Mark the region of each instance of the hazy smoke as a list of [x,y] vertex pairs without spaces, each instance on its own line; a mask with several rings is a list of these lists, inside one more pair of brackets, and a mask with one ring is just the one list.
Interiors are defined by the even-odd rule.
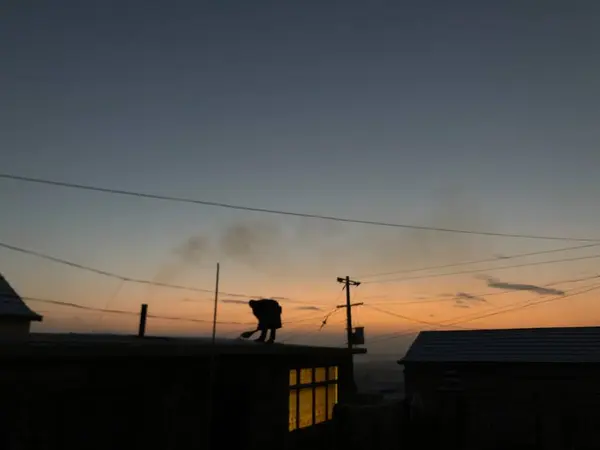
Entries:
[[167,263],[160,267],[153,280],[159,283],[170,283],[185,272],[201,262],[210,250],[210,242],[205,236],[193,236],[173,250],[172,256],[175,256],[174,260]]
[[178,257],[180,263],[187,264],[196,264],[201,262],[210,250],[210,240],[205,236],[192,236],[185,242],[174,250],[174,254]]
[[282,230],[272,221],[263,221],[259,222],[249,222],[237,223],[224,229],[218,240],[218,252],[230,259],[235,260],[250,265],[262,264],[273,261],[274,256],[278,258],[280,264],[285,251],[283,247]]
[[[389,271],[391,266],[399,270],[420,268],[488,257],[493,254],[493,249],[489,238],[471,234],[461,234],[444,232],[404,229],[406,230],[380,230],[369,239],[373,244],[362,257],[368,257],[371,267],[377,267],[383,272]],[[401,222],[447,229],[478,230],[483,229],[493,231],[493,224],[488,222],[476,199],[471,191],[454,186],[445,186],[433,194],[429,202],[424,199],[424,212],[418,216],[404,217]]]
[[281,264],[285,248],[281,241],[281,231],[274,221],[246,221],[244,222],[237,222],[211,233],[205,232],[188,237],[180,244],[174,248],[170,256],[171,261],[164,264],[157,272],[154,281],[164,283],[172,282],[187,271],[200,265],[218,260],[227,260],[249,265],[255,268],[261,268],[268,264]]
[[343,251],[348,241],[344,232],[346,225],[333,222],[304,219],[280,221],[276,218],[236,221],[211,232],[205,231],[189,237],[175,247],[169,256],[170,261],[166,262],[159,270],[154,280],[163,283],[173,283],[179,277],[191,269],[196,269],[199,264],[208,264],[217,261],[240,264],[264,274],[276,276],[295,271],[298,275],[305,276],[316,274],[322,275],[325,270],[335,271],[336,262],[352,260]]

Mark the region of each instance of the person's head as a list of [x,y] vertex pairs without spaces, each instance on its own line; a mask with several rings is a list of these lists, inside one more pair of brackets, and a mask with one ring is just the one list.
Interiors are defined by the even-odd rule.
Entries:
[[256,300],[250,300],[248,303],[251,308],[255,308],[254,307],[256,304]]

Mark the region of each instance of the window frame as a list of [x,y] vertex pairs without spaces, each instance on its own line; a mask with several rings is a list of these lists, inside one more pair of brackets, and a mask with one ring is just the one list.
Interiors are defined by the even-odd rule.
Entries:
[[[339,365],[328,364],[309,367],[293,367],[288,370],[289,389],[288,400],[288,431],[290,432],[313,427],[317,425],[332,421],[333,409],[339,398]],[[300,392],[310,389],[312,396],[312,419],[310,425],[300,426]],[[316,406],[317,388],[324,387],[325,395],[325,409],[324,420],[316,423]],[[291,408],[290,401],[293,392],[295,392],[295,424],[292,426],[290,419]],[[302,370],[311,370],[311,382],[300,383]],[[335,401],[330,405],[330,386],[335,386]],[[324,370],[325,379],[322,381],[316,381],[318,369]]]

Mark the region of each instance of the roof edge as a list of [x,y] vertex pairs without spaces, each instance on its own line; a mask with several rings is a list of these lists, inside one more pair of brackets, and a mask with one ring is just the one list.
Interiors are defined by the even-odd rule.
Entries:
[[1,314],[0,316],[0,320],[3,319],[11,319],[15,320],[16,319],[24,321],[37,322],[42,322],[44,317],[34,312],[30,312],[32,313],[26,315],[24,314]]

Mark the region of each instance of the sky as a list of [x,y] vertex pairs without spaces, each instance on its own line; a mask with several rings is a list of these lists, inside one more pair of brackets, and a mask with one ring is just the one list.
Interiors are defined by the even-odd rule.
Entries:
[[[1,82],[0,95],[0,153],[1,173],[254,207],[434,227],[600,240],[599,180],[600,136],[600,3],[582,0],[533,2],[417,1],[96,1],[57,0],[50,2],[9,2],[0,19]],[[502,308],[549,299],[549,294],[513,285],[508,291],[488,285],[485,276],[501,283],[548,285],[573,293],[593,284],[600,253],[592,247],[512,259],[506,256],[584,245],[579,242],[485,236],[360,225],[113,195],[0,178],[1,242],[131,278],[203,289],[208,292],[187,291],[123,281],[0,248],[0,270],[24,297],[75,303],[91,308],[137,312],[141,303],[148,303],[150,314],[207,321],[151,319],[148,331],[165,334],[206,334],[210,329],[216,262],[221,264],[220,290],[237,296],[220,295],[219,313],[219,324],[218,335],[235,336],[253,323],[249,308],[239,302],[255,297],[284,297],[284,342],[342,345],[344,341],[343,311],[338,310],[319,332],[323,317],[345,298],[335,278],[348,275],[364,283],[351,293],[363,306],[354,308],[356,323],[365,327],[368,351],[399,354],[416,331],[471,317],[465,328],[595,325],[600,312],[595,291],[490,316]],[[29,301],[31,307],[46,317],[36,330],[135,332],[137,317]],[[414,269],[497,258],[491,262],[406,273]],[[555,283],[587,277],[578,283]]]

